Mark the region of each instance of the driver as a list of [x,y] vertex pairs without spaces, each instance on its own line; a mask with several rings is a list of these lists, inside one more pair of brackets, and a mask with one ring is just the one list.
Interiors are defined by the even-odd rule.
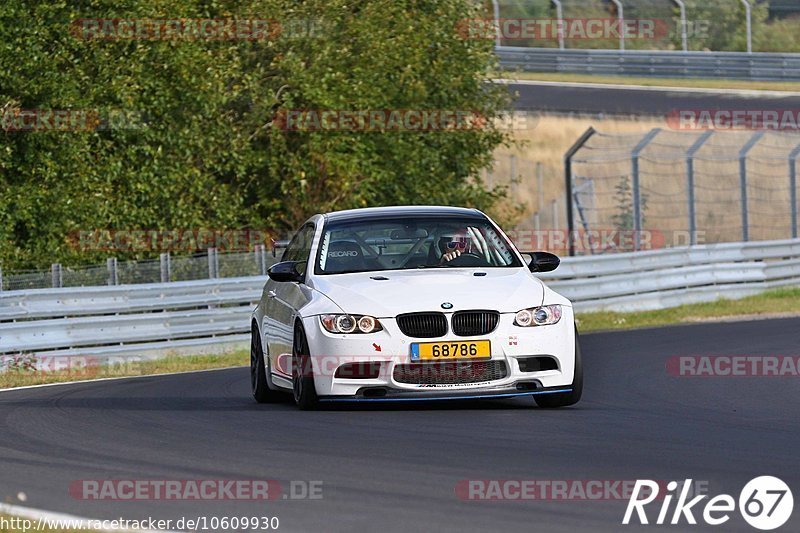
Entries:
[[470,253],[471,249],[471,243],[469,238],[464,236],[454,235],[456,236],[442,237],[438,242],[441,255],[439,264],[442,265],[452,261],[465,253]]

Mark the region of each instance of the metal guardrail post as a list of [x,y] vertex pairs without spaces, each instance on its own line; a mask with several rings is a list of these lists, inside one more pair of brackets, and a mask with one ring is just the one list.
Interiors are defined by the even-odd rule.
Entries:
[[745,8],[746,16],[746,26],[747,48],[747,53],[752,53],[752,20],[751,5],[748,0],[741,0],[741,1]]
[[61,288],[63,283],[61,264],[55,263],[51,265],[51,288]]
[[567,237],[567,242],[568,252],[570,256],[575,256],[575,249],[573,232],[574,228],[573,211],[573,185],[572,158],[586,143],[597,131],[592,127],[589,127],[584,133],[572,146],[565,154],[564,158],[565,172],[566,204],[567,228],[568,232]]
[[559,45],[559,49],[565,49],[564,29],[564,25],[563,12],[561,0],[551,0],[556,7],[557,17],[557,36]]
[[661,128],[655,128],[648,133],[634,148],[631,154],[632,160],[632,189],[633,213],[634,251],[639,251],[641,244],[641,234],[643,223],[643,216],[641,204],[641,193],[639,169],[639,158],[641,153],[654,138],[661,132]]
[[162,283],[168,283],[171,279],[171,258],[169,252],[165,252],[160,254],[160,278]]
[[624,8],[621,0],[611,0],[617,8],[618,19],[620,36],[619,41],[619,47],[620,51],[625,51],[625,42],[624,19]]
[[792,231],[792,238],[794,239],[798,238],[798,217],[797,194],[797,160],[800,155],[800,144],[789,155],[790,188],[790,198],[791,206],[790,210],[792,219],[791,223]]
[[688,203],[689,231],[690,233],[690,245],[697,245],[696,235],[697,231],[696,222],[695,180],[694,179],[694,156],[714,133],[714,130],[709,130],[700,136],[700,137],[688,150],[686,156]]
[[682,48],[684,52],[688,51],[687,23],[686,10],[685,4],[683,0],[671,0],[680,8],[681,22],[681,30]]
[[741,212],[742,228],[742,239],[745,243],[749,241],[749,221],[748,204],[747,181],[747,156],[750,151],[764,136],[765,132],[761,131],[754,134],[748,141],[741,150],[739,154]]
[[117,262],[117,258],[107,258],[107,267],[108,275],[107,284],[110,286],[114,286],[119,284],[118,275]]

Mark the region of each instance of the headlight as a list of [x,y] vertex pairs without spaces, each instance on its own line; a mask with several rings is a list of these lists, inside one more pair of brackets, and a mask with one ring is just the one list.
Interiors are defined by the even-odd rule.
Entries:
[[522,327],[549,325],[559,322],[562,315],[562,310],[560,305],[551,305],[525,309],[517,312],[514,324]]
[[328,332],[335,333],[371,333],[383,330],[380,323],[375,317],[364,315],[333,314],[331,315],[323,315],[320,317],[322,325]]

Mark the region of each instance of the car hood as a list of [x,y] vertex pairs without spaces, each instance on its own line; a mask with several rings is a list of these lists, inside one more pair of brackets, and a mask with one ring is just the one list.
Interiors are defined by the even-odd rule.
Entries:
[[[544,291],[542,283],[524,268],[462,269],[449,268],[439,269],[391,271],[315,276],[314,288],[325,294],[345,312],[355,314],[367,314],[381,318],[411,312],[431,311],[455,311],[469,309],[485,309],[503,312],[516,312],[524,308],[542,305]],[[441,306],[446,302],[451,303],[453,308],[446,310]]]

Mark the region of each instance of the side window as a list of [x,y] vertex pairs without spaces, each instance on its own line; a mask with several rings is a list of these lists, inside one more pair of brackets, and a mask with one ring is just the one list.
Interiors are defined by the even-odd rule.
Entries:
[[299,261],[304,262],[297,266],[298,273],[305,274],[309,258],[314,232],[314,226],[309,223],[300,229],[295,235],[282,256],[282,261]]

